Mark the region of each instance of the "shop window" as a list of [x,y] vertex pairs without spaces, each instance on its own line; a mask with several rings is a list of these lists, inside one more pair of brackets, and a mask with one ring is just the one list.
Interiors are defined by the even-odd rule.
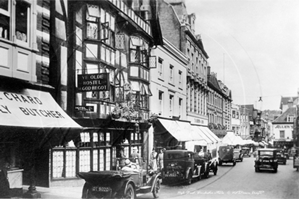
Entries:
[[[13,1],[9,0],[1,0],[0,5],[0,38],[3,38],[12,41],[14,37],[15,39],[23,43],[28,45],[29,41],[30,31],[30,27],[32,24],[30,23],[31,9],[32,4],[30,0],[16,0],[14,4]],[[15,23],[15,27],[12,26],[11,22]],[[15,15],[12,14],[15,13]]]
[[25,80],[36,81],[36,73],[35,56],[32,55],[37,52],[36,45],[35,32],[37,28],[34,22],[32,21],[36,21],[35,8],[36,1],[30,0],[0,0],[0,52],[2,56],[0,60],[0,73],[5,76],[13,77]]

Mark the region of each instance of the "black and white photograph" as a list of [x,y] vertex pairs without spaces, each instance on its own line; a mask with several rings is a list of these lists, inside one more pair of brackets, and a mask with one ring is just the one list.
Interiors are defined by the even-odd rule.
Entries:
[[296,0],[0,0],[0,198],[94,199],[150,199],[154,198],[167,199],[299,199],[299,70],[300,2]]

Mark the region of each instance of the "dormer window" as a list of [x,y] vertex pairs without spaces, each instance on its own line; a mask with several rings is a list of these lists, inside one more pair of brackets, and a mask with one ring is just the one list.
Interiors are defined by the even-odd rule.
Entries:
[[293,122],[294,120],[294,115],[288,115],[287,118],[287,122]]

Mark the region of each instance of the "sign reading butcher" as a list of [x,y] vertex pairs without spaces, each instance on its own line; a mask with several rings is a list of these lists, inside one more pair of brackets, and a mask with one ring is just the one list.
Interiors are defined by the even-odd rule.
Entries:
[[99,73],[95,74],[86,74],[78,75],[78,92],[82,92],[97,91],[108,91],[109,89],[109,74],[107,73]]

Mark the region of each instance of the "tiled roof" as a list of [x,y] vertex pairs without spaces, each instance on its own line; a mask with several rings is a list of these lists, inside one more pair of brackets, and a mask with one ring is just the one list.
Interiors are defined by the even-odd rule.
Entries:
[[280,108],[281,110],[283,105],[287,105],[290,101],[292,101],[294,105],[297,101],[298,103],[298,97],[281,97]]
[[213,75],[209,75],[208,78],[208,86],[212,87],[220,93],[222,93],[222,91],[219,85],[217,78]]
[[282,123],[287,122],[287,117],[290,115],[294,115],[296,118],[296,114],[297,110],[296,107],[291,107],[289,108],[277,118],[271,123]]

